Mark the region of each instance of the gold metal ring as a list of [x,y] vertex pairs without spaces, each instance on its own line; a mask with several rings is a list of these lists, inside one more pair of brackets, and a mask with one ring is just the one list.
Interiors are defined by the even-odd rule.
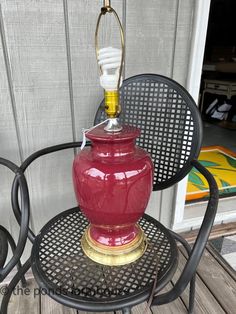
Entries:
[[81,245],[84,252],[89,258],[96,262],[104,265],[113,266],[118,266],[128,264],[137,260],[143,255],[147,248],[148,243],[145,235],[143,231],[139,225],[137,225],[138,229],[138,233],[135,239],[130,242],[130,243],[123,245],[115,247],[110,247],[106,245],[102,245],[91,238],[90,233],[90,226],[86,229],[82,237],[81,241]]

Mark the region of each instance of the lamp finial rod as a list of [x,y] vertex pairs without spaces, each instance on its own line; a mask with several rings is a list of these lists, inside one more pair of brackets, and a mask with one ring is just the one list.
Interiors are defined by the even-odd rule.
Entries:
[[104,3],[103,6],[106,7],[111,7],[111,1],[109,0],[104,0],[103,3]]

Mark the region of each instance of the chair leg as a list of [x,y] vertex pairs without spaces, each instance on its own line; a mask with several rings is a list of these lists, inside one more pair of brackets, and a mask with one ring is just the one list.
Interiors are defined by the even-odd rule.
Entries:
[[[10,233],[4,228],[4,231],[7,237],[7,239],[11,247],[12,253],[14,254],[16,247],[15,241],[14,240]],[[27,284],[26,281],[24,274],[21,279],[22,286],[25,287],[26,287]],[[17,267],[18,273],[19,271],[22,267],[21,261],[19,259],[19,262],[17,263]]]
[[[194,275],[190,282],[189,302],[189,308],[188,312],[191,314],[193,313],[194,307],[195,291],[195,287],[196,275]],[[191,248],[188,242],[183,238],[181,236],[170,230],[171,233],[176,240],[182,244],[188,255],[189,257],[191,253]]]
[[189,301],[189,308],[188,313],[191,314],[193,313],[194,306],[195,294],[195,289],[196,275],[194,275],[190,283]]
[[10,298],[14,290],[18,283],[28,270],[31,266],[31,262],[30,257],[25,263],[19,270],[13,278],[7,287],[6,292],[3,297],[1,305],[0,312],[2,314],[7,314],[8,302],[9,304]]

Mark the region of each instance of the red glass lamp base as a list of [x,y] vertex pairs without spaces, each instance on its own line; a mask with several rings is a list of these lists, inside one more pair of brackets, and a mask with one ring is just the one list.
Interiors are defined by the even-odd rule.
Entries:
[[75,191],[79,206],[84,214],[91,224],[85,233],[82,239],[82,247],[86,255],[96,262],[107,265],[122,265],[132,262],[141,257],[145,250],[146,246],[146,240],[143,232],[137,223],[143,215],[149,199],[152,190],[153,174],[153,165],[150,156],[142,149],[135,145],[135,140],[140,133],[138,129],[134,127],[124,125],[120,132],[111,133],[104,131],[104,126],[99,126],[87,133],[86,136],[90,139],[92,143],[91,147],[84,148],[75,158],[73,166],[73,178]]

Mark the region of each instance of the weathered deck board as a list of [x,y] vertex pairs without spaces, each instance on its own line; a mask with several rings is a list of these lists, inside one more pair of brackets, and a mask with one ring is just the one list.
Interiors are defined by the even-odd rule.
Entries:
[[198,268],[198,273],[200,277],[204,283],[208,288],[212,295],[214,295],[217,300],[224,310],[228,313],[235,313],[236,305],[236,282],[214,258],[207,249],[204,254]]
[[226,261],[216,250],[212,245],[213,244],[208,244],[207,248],[210,253],[213,257],[226,271],[236,282],[236,272]]
[[[213,226],[209,239],[214,239],[218,238],[222,236],[226,237],[227,236],[233,235],[235,234],[236,226],[236,222],[231,222],[233,223],[224,223],[217,225]],[[194,230],[181,233],[181,236],[185,238],[189,243],[191,243],[195,242],[197,236],[199,231],[199,229],[194,229]]]
[[[91,312],[83,311],[77,311],[77,314],[91,314]],[[114,314],[114,312],[99,312],[99,314]],[[121,312],[120,311],[116,311],[116,314],[121,314]]]
[[53,300],[53,299],[46,295],[42,295],[41,298],[41,310],[40,314],[77,314],[77,311],[73,309],[63,306],[57,302]]
[[[178,299],[168,304],[169,305],[153,306],[151,309],[153,314],[182,314],[187,313],[187,310],[184,304],[180,298],[178,298]],[[172,288],[172,284],[168,284],[166,288],[165,286],[165,290],[164,288],[161,293],[167,292],[168,291]]]
[[[219,314],[228,313],[235,313],[236,303],[236,282],[235,277],[227,271],[227,265],[222,266],[223,260],[220,263],[209,247],[204,253],[198,269],[196,284],[195,307],[195,314],[210,314],[215,313]],[[33,291],[37,286],[34,280],[29,280],[29,285],[28,287],[31,292],[31,295],[13,295],[10,302],[9,307],[8,314],[19,314],[23,313],[30,314],[89,314],[87,312],[70,309],[59,304],[49,297],[44,295],[34,297]],[[146,308],[146,303],[137,306],[132,309],[132,314],[183,314],[187,313],[189,293],[189,288],[187,288],[180,298],[169,304],[160,306],[154,306],[150,310]],[[173,280],[175,282],[178,278],[185,264],[186,259],[184,251],[180,248],[179,266]],[[165,292],[171,289],[172,285],[170,284],[161,292]],[[121,314],[121,312],[117,310],[116,314]]]
[[132,313],[133,314],[152,314],[152,311],[147,307],[147,303],[145,302],[141,304],[134,307],[133,306]]
[[[196,282],[195,303],[195,309],[196,313],[209,314],[215,313],[220,314],[226,313],[225,312],[217,301],[215,297],[210,293],[208,288],[203,282],[199,276],[198,274],[196,277]],[[179,254],[179,266],[174,277],[174,282],[179,277],[183,269],[186,262],[186,259],[183,254]],[[187,288],[184,292],[181,297],[183,301],[187,308],[188,308],[189,304],[189,284]],[[184,252],[182,248],[181,247],[181,252]],[[200,263],[203,264],[202,260]],[[201,266],[204,267],[205,265]]]
[[[91,312],[79,311],[77,311],[77,314],[91,314]],[[99,314],[114,314],[114,312],[99,312]],[[121,312],[119,311],[117,311],[116,314],[121,314]]]
[[39,299],[40,301],[39,292],[38,286],[35,281],[36,280],[30,279],[26,288],[22,288],[21,285],[18,285],[15,290],[14,294],[9,303],[8,309],[8,313],[11,314],[32,314],[30,313],[36,314],[40,314],[40,306]]

